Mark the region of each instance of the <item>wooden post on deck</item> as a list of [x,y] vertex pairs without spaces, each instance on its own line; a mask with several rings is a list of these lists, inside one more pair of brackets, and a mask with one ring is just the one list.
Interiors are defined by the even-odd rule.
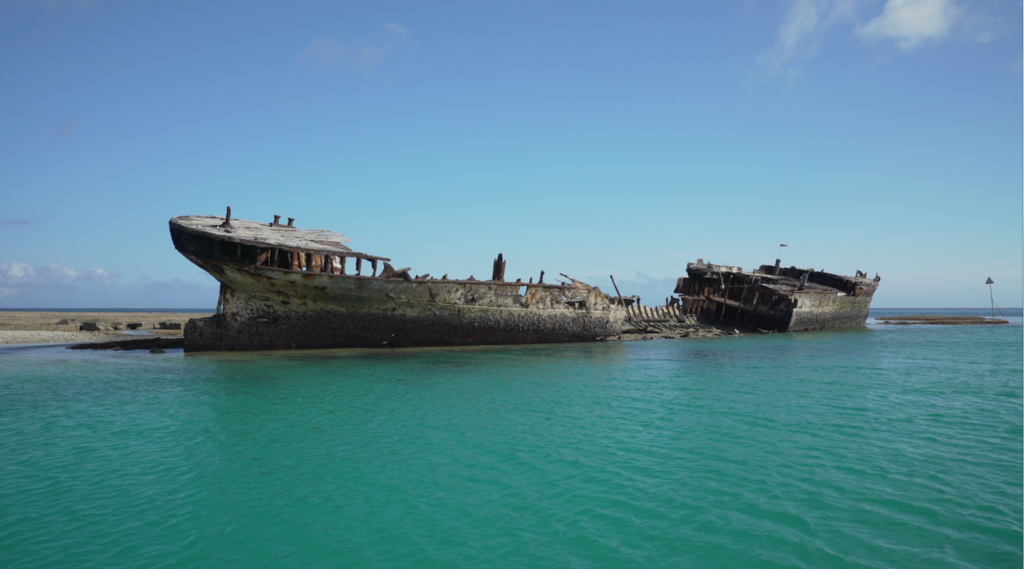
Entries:
[[501,253],[499,253],[493,264],[492,277],[492,281],[504,282],[504,278],[506,263]]

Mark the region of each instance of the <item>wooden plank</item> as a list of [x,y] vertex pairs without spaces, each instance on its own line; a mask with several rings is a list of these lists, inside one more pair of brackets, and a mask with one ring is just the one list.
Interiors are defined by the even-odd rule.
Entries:
[[722,310],[721,314],[718,319],[719,323],[723,323],[727,305],[728,299],[728,295],[732,278],[731,273],[725,283],[725,286],[723,290],[722,299],[723,299],[722,306]]
[[741,312],[743,312],[742,307],[744,301],[748,290],[748,285],[744,284],[740,300],[739,302],[740,306],[737,310],[736,316],[734,320],[734,324],[735,326],[738,322]]

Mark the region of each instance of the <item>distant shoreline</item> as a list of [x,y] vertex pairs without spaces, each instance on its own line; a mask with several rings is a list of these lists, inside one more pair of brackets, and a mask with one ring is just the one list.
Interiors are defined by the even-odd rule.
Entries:
[[202,318],[214,313],[212,309],[199,311],[195,310],[141,309],[52,310],[48,309],[24,310],[0,309],[0,344],[69,343],[79,343],[116,340],[128,337],[181,337],[185,323],[192,318]]
[[120,312],[129,313],[198,313],[211,314],[215,313],[215,308],[0,308],[0,312],[37,312],[82,313],[116,313]]

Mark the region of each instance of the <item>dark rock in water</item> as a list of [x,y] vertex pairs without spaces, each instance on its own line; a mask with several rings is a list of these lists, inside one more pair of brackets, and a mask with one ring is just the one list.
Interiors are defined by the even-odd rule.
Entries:
[[159,349],[162,351],[165,349],[179,349],[184,348],[184,338],[142,338],[140,339],[119,340],[107,342],[101,342],[78,344],[69,346],[70,349],[113,350],[150,350]]
[[160,354],[167,353],[162,349],[158,347],[154,347],[149,350],[150,353],[156,354]]
[[124,324],[120,322],[108,323],[110,322],[101,322],[90,321],[82,323],[79,329],[82,331],[107,331],[124,330]]
[[142,323],[129,323],[125,325],[126,328],[130,330],[136,330],[142,327]]
[[157,323],[158,329],[165,330],[181,330],[182,326],[181,322],[168,322],[162,321]]

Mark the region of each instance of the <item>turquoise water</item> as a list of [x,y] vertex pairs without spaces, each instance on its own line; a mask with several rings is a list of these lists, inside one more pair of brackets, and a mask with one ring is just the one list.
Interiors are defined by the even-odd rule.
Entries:
[[237,354],[82,353],[56,347],[0,350],[0,566],[9,567],[1022,567],[1022,555],[1022,330],[1020,317],[1003,327],[873,327],[859,331],[558,346]]

